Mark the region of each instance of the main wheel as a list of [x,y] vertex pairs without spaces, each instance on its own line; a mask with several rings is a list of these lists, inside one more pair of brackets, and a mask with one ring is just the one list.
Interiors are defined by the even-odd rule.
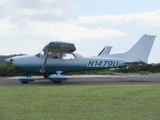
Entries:
[[21,84],[28,84],[28,82],[21,82]]
[[31,77],[31,74],[27,73],[26,74],[27,77]]

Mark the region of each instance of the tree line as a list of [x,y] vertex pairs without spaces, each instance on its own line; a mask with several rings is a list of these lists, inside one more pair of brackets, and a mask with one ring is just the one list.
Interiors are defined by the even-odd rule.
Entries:
[[[67,73],[64,74],[68,75],[113,75],[119,73],[136,73],[140,74],[140,73],[142,70],[145,74],[146,70],[149,74],[152,73],[160,73],[160,63],[156,64],[149,64],[145,66],[132,67],[128,68],[123,68],[109,69],[97,70],[83,71],[77,72]],[[24,72],[19,71],[15,69],[15,67],[11,64],[6,64],[4,65],[0,65],[0,76],[23,76],[27,74]],[[32,74],[35,75],[39,75],[37,74]]]
[[25,54],[15,54],[11,55],[0,55],[0,65],[5,65],[6,64],[5,59],[11,58],[16,56],[27,55]]

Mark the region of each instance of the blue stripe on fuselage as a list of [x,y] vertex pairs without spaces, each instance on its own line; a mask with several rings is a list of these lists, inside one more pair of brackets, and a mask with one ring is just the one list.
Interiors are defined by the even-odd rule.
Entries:
[[[62,67],[58,66],[46,66],[45,69],[45,73],[49,73],[47,74],[51,73],[55,73],[56,71],[71,72],[82,71],[91,70],[106,69],[108,68],[104,67],[93,67],[79,66],[60,66]],[[35,64],[33,67],[33,65],[28,68],[28,66],[24,66],[23,65],[19,66],[15,66],[16,68],[17,69],[21,71],[32,73],[40,73],[40,71],[42,68],[42,66],[40,65],[35,66]],[[118,67],[122,67],[124,66],[120,66]]]

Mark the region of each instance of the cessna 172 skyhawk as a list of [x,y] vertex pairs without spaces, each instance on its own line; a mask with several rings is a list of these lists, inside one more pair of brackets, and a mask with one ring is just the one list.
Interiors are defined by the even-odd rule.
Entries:
[[114,68],[125,67],[143,65],[148,63],[148,57],[150,53],[152,46],[156,36],[152,35],[150,35],[144,34],[140,39],[128,52],[116,54],[109,54],[111,47],[106,47],[100,52],[98,56],[88,57],[83,57],[80,55],[74,52],[76,49],[73,43],[64,42],[56,41],[51,42],[44,47],[43,50],[43,55],[42,53],[38,53],[37,55],[30,56],[28,55],[24,56],[20,56],[7,59],[5,60],[12,63],[13,63],[16,69],[26,72],[28,76],[21,77],[19,80],[23,83],[33,82],[34,78],[28,75],[30,73],[39,73],[44,75],[45,76],[49,75],[49,79],[54,82],[59,83],[68,79],[66,75],[61,75],[61,73],[70,72],[89,70],[93,70],[110,68]]

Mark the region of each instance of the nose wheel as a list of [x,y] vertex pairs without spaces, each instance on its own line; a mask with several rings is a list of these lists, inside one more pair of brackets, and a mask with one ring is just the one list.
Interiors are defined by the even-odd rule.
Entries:
[[34,80],[33,76],[32,78],[31,76],[28,72],[26,75],[27,76],[23,76],[20,78],[19,79],[21,82],[21,84],[27,84],[27,83],[35,81]]

